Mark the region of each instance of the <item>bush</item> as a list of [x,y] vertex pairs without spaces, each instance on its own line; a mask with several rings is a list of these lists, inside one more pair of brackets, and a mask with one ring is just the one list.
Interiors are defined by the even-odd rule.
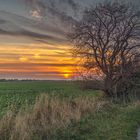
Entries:
[[100,80],[82,80],[84,81],[80,81],[79,84],[80,88],[84,90],[88,89],[97,90],[101,90],[103,87],[103,82]]
[[136,99],[136,100],[139,99],[140,99],[140,71],[138,71],[136,72],[130,76],[126,78],[123,79],[123,78],[113,87],[114,93],[114,98],[116,95],[116,98],[118,98],[122,100],[129,101]]

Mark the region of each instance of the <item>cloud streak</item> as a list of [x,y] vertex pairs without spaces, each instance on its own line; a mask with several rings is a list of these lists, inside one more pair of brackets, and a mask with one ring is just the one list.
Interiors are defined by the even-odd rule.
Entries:
[[38,22],[34,20],[30,19],[10,13],[4,11],[0,11],[0,35],[8,35],[14,37],[27,37],[36,41],[38,41],[44,43],[59,43],[66,44],[64,43],[68,41],[67,40],[65,36],[65,32],[64,31],[60,29],[47,24],[43,22]]
[[[45,17],[48,13],[58,19],[63,23],[68,25],[77,22],[76,19],[75,17],[74,19],[74,15],[69,15],[70,8],[74,12],[78,11],[80,6],[79,6],[78,2],[77,4],[74,0],[52,0],[54,1],[50,0],[46,1],[40,0],[23,0],[27,5],[31,7],[31,11],[33,11],[37,13],[41,17]],[[67,11],[63,11],[62,8],[63,7],[65,7],[66,6],[68,7]],[[57,5],[61,5],[61,7],[59,6]]]
[[0,24],[4,24],[8,21],[2,19],[0,19]]
[[[64,78],[64,74],[68,74],[71,75],[75,72],[74,69],[78,64],[74,64],[75,60],[73,61],[71,56],[69,52],[68,53],[70,45],[66,38],[66,34],[69,28],[77,21],[75,13],[79,10],[79,4],[74,0],[18,0],[26,3],[26,7],[22,9],[18,8],[13,10],[5,9],[4,11],[0,10],[0,38],[2,42],[0,44],[0,73],[1,73],[0,77],[14,77],[29,78],[33,77],[37,79],[41,77],[47,79],[49,77],[54,78],[59,77],[59,79]],[[13,14],[14,10],[19,10],[19,14]]]
[[0,34],[3,35],[9,35],[19,37],[20,36],[29,37],[33,39],[37,39],[48,40],[48,43],[50,41],[57,42],[61,43],[66,41],[67,40],[60,39],[49,35],[41,34],[31,31],[23,29],[16,31],[8,31],[1,29],[0,30]]

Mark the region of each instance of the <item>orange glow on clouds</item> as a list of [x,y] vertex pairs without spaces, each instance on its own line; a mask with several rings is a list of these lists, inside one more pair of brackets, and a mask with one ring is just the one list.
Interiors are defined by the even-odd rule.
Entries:
[[76,71],[75,68],[76,60],[73,58],[68,50],[69,46],[56,45],[55,47],[50,45],[40,44],[0,44],[0,69],[1,75],[5,76],[5,77],[10,75],[10,77],[17,78],[19,77],[19,75],[24,78],[24,77],[28,78],[28,75],[34,78],[38,78],[37,79],[41,78],[46,79],[51,78],[66,79],[70,79]]
[[28,58],[23,56],[24,57],[20,57],[19,59],[21,62],[25,62],[28,61]]

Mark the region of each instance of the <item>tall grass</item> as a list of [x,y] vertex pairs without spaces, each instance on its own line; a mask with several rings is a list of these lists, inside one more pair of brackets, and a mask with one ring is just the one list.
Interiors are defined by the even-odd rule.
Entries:
[[99,99],[97,99],[89,97],[78,97],[74,99],[67,99],[63,100],[56,97],[50,97],[47,95],[41,95],[36,101],[33,107],[28,107],[23,111],[18,112],[20,113],[15,113],[11,111],[7,112],[7,113],[0,121],[0,140],[41,140],[45,139],[49,140],[53,140],[53,136],[58,132],[56,131],[62,130],[69,126],[71,123],[80,121],[81,117],[85,114],[89,113],[94,112],[101,109],[108,102],[104,101],[99,101]]

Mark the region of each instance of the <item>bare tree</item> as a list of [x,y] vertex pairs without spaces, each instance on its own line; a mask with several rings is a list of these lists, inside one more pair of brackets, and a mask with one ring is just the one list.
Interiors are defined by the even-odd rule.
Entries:
[[118,93],[113,91],[113,88],[121,79],[126,77],[132,73],[134,69],[132,68],[134,61],[135,57],[140,54],[139,50],[140,46],[140,11],[136,10],[130,5],[120,3],[116,2],[107,2],[98,4],[95,8],[91,8],[85,11],[82,20],[75,25],[71,34],[70,33],[70,38],[74,44],[74,52],[78,55],[82,56],[85,61],[85,67],[91,69],[96,67],[101,70],[104,75],[104,89],[105,93],[109,96],[113,96]]

